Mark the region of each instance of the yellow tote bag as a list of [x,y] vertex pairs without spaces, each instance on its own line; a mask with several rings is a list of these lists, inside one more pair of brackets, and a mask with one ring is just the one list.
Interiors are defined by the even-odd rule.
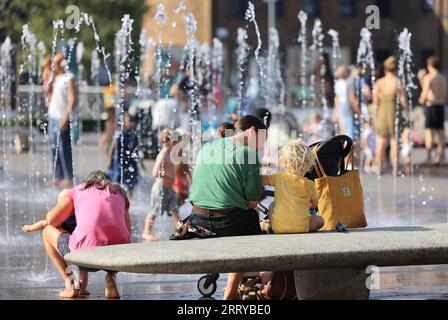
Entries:
[[315,181],[316,187],[319,195],[318,206],[319,213],[325,221],[324,227],[320,230],[335,230],[336,224],[340,222],[346,224],[348,228],[357,228],[366,227],[367,223],[364,212],[363,191],[358,170],[347,170],[339,176],[327,176],[318,158],[316,148],[312,149],[317,161],[317,168],[315,164],[315,169],[318,177]]

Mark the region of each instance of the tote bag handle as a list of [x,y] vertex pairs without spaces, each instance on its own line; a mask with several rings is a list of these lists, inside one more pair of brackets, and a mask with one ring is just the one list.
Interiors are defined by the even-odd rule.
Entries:
[[319,160],[317,153],[317,146],[315,146],[312,150],[313,153],[316,159],[317,167],[316,164],[313,165],[315,169],[316,173],[319,178],[327,176],[323,167]]

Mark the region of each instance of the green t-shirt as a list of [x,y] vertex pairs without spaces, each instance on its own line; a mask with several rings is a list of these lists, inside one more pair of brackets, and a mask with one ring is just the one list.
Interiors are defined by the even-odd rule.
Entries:
[[212,209],[241,208],[248,209],[247,201],[257,201],[260,199],[262,186],[260,172],[260,164],[256,151],[230,139],[224,138],[207,143],[199,150],[195,169],[193,173],[193,179],[190,197],[190,201],[196,205],[203,208]]

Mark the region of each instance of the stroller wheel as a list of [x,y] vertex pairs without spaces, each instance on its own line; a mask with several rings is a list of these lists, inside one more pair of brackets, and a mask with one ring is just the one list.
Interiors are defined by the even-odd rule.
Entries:
[[219,274],[208,274],[204,276],[203,276],[198,280],[197,287],[199,292],[205,297],[210,297],[215,293],[217,288],[217,284],[216,282],[219,277]]

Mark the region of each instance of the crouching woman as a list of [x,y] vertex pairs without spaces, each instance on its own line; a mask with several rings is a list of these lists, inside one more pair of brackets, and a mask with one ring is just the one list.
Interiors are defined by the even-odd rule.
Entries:
[[[114,183],[108,175],[101,171],[91,172],[83,183],[73,188],[46,215],[47,225],[43,231],[43,239],[46,251],[52,262],[64,281],[66,287],[59,295],[63,298],[71,298],[89,294],[86,289],[88,277],[86,271],[80,270],[80,289],[75,289],[71,282],[71,278],[66,274],[67,264],[63,257],[68,253],[83,249],[104,246],[130,243],[131,224],[128,210],[129,202],[125,192],[120,185]],[[115,273],[107,272],[105,279],[105,298],[120,298],[115,279]],[[70,216],[74,211],[77,223],[72,235],[66,232],[58,226]]]

